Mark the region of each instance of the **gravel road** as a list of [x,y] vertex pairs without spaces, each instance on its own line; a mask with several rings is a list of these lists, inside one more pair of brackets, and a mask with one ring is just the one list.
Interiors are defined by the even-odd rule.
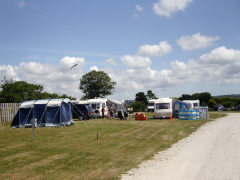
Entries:
[[229,115],[223,118],[220,118],[212,122],[206,124],[201,127],[195,132],[188,137],[183,139],[167,150],[156,154],[153,160],[146,161],[140,164],[139,168],[130,170],[127,174],[122,174],[122,180],[199,180],[235,180],[240,179],[240,113],[229,113]]

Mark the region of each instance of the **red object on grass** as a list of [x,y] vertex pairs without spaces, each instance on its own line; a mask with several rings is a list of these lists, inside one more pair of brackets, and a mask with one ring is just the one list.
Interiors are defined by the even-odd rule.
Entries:
[[136,113],[135,116],[135,120],[146,120],[146,115],[141,113]]

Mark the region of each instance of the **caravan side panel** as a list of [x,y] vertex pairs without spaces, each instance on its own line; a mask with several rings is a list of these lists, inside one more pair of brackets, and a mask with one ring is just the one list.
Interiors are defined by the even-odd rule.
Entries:
[[152,100],[148,100],[148,112],[154,112],[155,100],[151,99]]

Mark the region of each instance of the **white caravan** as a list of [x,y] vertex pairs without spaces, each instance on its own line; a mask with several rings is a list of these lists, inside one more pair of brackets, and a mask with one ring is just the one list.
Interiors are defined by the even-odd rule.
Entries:
[[157,118],[172,118],[172,99],[170,98],[162,98],[154,100],[154,116],[152,117]]
[[105,110],[104,115],[106,116],[108,113],[108,108],[106,104],[107,103],[107,99],[105,98],[101,99],[89,99],[88,101],[88,105],[89,103],[92,108],[93,108],[94,112],[95,114],[96,112],[96,116],[102,116],[102,108],[104,107]]
[[148,100],[148,112],[154,112],[154,103],[156,99],[152,99]]
[[182,101],[190,104],[191,104],[190,110],[191,109],[199,109],[200,107],[200,100],[184,100]]

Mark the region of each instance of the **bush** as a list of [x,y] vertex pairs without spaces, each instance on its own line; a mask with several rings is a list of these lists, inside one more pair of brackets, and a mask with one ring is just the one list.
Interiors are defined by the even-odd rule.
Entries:
[[136,112],[144,112],[146,108],[146,106],[140,101],[136,101],[134,102],[129,106],[132,107],[133,107],[133,111]]

